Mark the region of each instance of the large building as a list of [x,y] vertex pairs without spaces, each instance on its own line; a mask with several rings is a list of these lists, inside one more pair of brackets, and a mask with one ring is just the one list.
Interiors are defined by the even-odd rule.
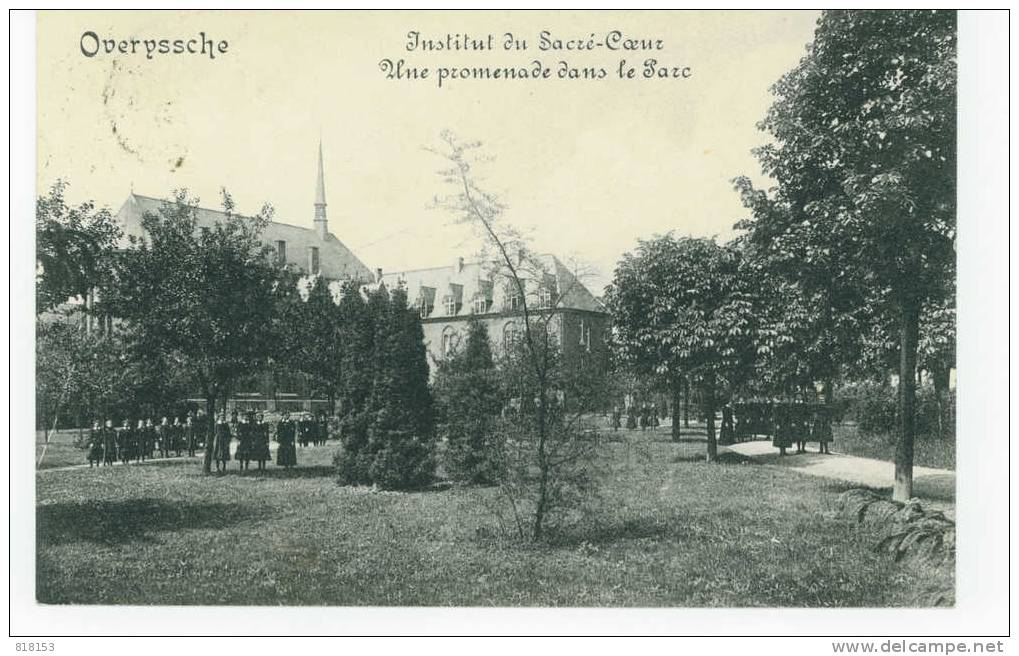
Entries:
[[[453,351],[466,333],[467,322],[472,315],[485,322],[497,353],[522,334],[522,302],[513,285],[508,285],[505,270],[491,262],[465,263],[462,258],[451,266],[392,272],[372,271],[329,230],[321,144],[319,146],[313,230],[278,221],[270,221],[261,234],[264,242],[274,248],[280,261],[304,274],[302,284],[307,287],[315,277],[324,277],[338,299],[343,281],[358,280],[364,290],[370,285],[405,286],[409,300],[421,313],[425,342],[432,365]],[[609,318],[603,305],[554,254],[529,259],[523,266],[528,307],[545,319],[566,359],[601,358],[607,353],[605,338]],[[229,405],[239,408],[305,410],[322,408],[325,401],[301,385],[273,379],[254,386],[260,388],[238,393]],[[131,237],[144,238],[143,216],[157,213],[166,201],[132,192],[116,214],[127,247]],[[227,219],[225,212],[203,208],[196,209],[197,228],[210,227]]]
[[[262,234],[263,242],[275,248],[280,261],[310,276],[323,276],[332,282],[353,279],[370,280],[373,273],[334,235],[329,231],[327,213],[321,145],[320,144],[314,211],[314,228],[310,229],[276,221],[269,222]],[[116,215],[116,219],[122,230],[125,246],[131,237],[141,238],[145,235],[141,218],[147,213],[156,214],[166,201],[156,198],[131,193]],[[226,220],[225,212],[199,207],[196,212],[197,228],[209,227]]]
[[[428,355],[433,362],[440,360],[456,349],[465,335],[469,318],[478,318],[485,324],[495,351],[499,353],[521,338],[524,329],[521,297],[517,286],[509,275],[508,266],[494,261],[466,263],[461,259],[451,266],[383,273],[382,280],[388,287],[405,286],[409,300],[420,312]],[[522,278],[528,309],[537,320],[531,323],[546,324],[566,361],[602,357],[606,352],[606,331],[608,327],[608,315],[603,304],[588,290],[572,271],[553,255],[544,254],[517,264],[518,277]]]

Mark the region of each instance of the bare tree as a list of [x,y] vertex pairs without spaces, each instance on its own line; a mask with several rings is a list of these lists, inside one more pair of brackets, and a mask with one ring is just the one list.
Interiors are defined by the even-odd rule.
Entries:
[[[563,366],[556,331],[561,329],[554,320],[563,303],[580,283],[581,274],[575,271],[555,271],[556,262],[532,252],[523,233],[502,219],[506,207],[495,195],[479,187],[473,165],[482,160],[477,153],[481,142],[461,142],[448,130],[441,134],[442,148],[428,150],[444,158],[448,166],[439,173],[452,192],[435,198],[435,206],[451,212],[457,223],[470,225],[479,233],[485,245],[492,280],[501,279],[512,311],[518,312],[522,320],[522,334],[507,358],[509,377],[519,389],[520,417],[533,416],[533,430],[512,431],[506,450],[509,471],[518,471],[517,484],[507,482],[503,487],[504,493],[514,496],[513,488],[533,487],[533,517],[530,522],[531,539],[537,540],[542,537],[550,510],[556,504],[567,500],[566,490],[583,488],[577,475],[581,464],[589,460],[597,440],[593,434],[584,430],[582,419],[586,404],[596,387],[584,373]],[[518,532],[523,534],[524,528],[517,501],[511,503]]]

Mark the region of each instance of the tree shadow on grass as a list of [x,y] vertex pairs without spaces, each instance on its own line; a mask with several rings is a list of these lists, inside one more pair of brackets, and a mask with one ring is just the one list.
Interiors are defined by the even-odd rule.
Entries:
[[660,518],[643,517],[616,520],[606,523],[597,522],[555,531],[548,537],[549,546],[570,548],[581,546],[585,544],[603,546],[623,541],[647,539],[661,539],[677,534],[678,523]]
[[684,454],[676,455],[671,458],[669,462],[673,463],[690,462],[705,462],[706,464],[721,465],[760,465],[754,459],[735,452],[727,451],[719,451],[713,463],[706,463],[706,453]]
[[271,514],[270,509],[235,503],[206,503],[174,502],[152,498],[129,499],[131,500],[72,502],[39,505],[36,509],[37,537],[39,547],[84,541],[111,546],[137,541],[154,542],[156,534],[190,529],[223,528],[245,521],[260,520]]

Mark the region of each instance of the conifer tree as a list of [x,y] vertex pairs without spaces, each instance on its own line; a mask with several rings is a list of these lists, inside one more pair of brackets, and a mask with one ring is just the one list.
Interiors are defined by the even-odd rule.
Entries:
[[467,339],[464,347],[440,363],[434,386],[441,430],[447,441],[443,461],[446,474],[452,479],[467,482],[485,484],[496,482],[500,475],[498,433],[495,426],[502,404],[498,375],[495,368],[487,327],[473,316],[468,323]]
[[404,489],[420,487],[431,482],[435,471],[434,448],[434,410],[428,383],[428,367],[420,318],[408,308],[405,289],[397,288],[391,292],[383,312],[377,318],[375,334],[376,343],[375,374],[370,405],[371,411],[367,444],[372,460],[368,472],[372,483],[386,489]]

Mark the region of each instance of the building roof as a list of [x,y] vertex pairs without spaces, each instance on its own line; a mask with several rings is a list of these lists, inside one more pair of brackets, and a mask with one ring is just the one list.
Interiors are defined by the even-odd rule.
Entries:
[[[343,243],[329,232],[322,239],[315,230],[270,220],[261,235],[262,242],[272,246],[281,241],[286,242],[286,258],[288,263],[302,271],[309,272],[309,247],[319,248],[319,272],[328,279],[356,278],[369,281],[374,275]],[[163,205],[172,201],[131,193],[116,215],[116,219],[123,232],[122,246],[126,247],[129,243],[129,237],[145,238],[142,218],[145,213],[157,214]],[[210,227],[226,220],[226,214],[221,211],[204,208],[195,208],[197,227]]]
[[[449,266],[383,273],[382,282],[391,288],[403,284],[407,291],[409,304],[419,304],[422,299],[433,308],[424,318],[465,317],[474,313],[474,299],[479,298],[487,300],[485,313],[496,313],[511,310],[510,301],[514,289],[505,266],[493,261],[465,263],[461,261]],[[590,292],[569,268],[553,255],[545,254],[533,258],[532,264],[522,268],[520,277],[524,278],[529,308],[538,309],[541,288],[552,289],[556,298],[553,302],[555,309],[570,309],[601,313],[607,313],[605,306]],[[454,314],[447,313],[446,300],[452,300],[456,305]],[[544,276],[546,285],[539,283]]]

